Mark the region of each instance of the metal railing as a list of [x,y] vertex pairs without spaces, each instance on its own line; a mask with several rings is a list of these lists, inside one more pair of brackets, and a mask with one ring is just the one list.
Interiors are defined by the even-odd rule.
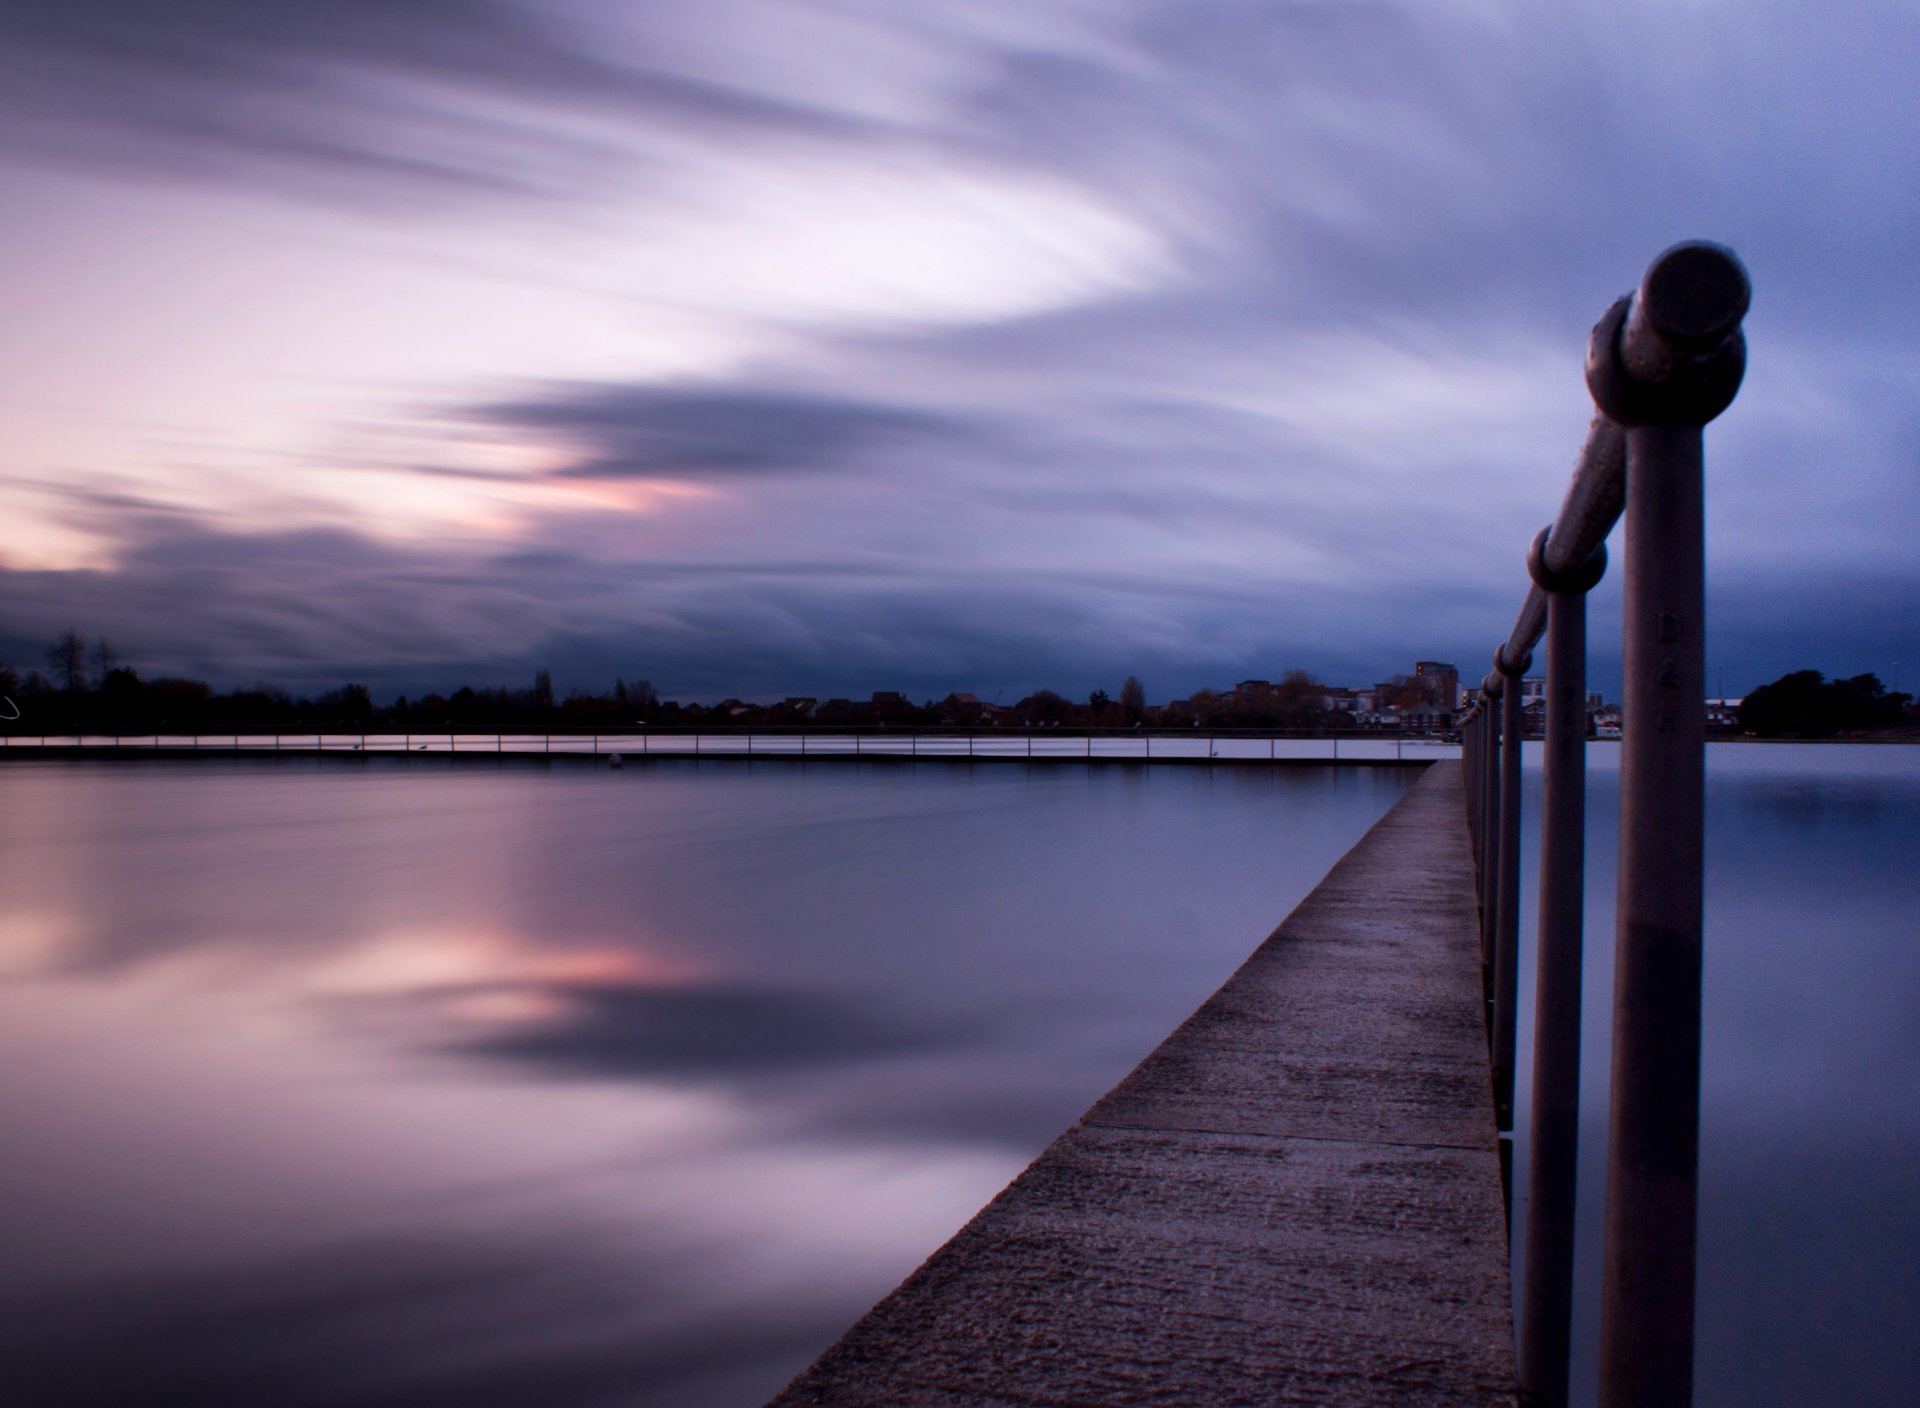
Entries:
[[510,730],[413,732],[300,730],[187,733],[0,735],[0,754],[87,753],[149,755],[458,754],[464,756],[621,756],[624,761],[656,757],[829,759],[840,758],[959,760],[1031,759],[1036,761],[1282,763],[1426,763],[1459,756],[1459,743],[1448,737],[1363,733],[1338,734],[1208,730],[1133,731],[844,729],[777,732],[755,728],[721,732],[664,730],[554,733]]
[[1582,947],[1586,595],[1606,570],[1605,538],[1623,514],[1626,526],[1619,883],[1599,1376],[1601,1408],[1684,1408],[1692,1398],[1699,1094],[1704,762],[1703,426],[1729,406],[1743,377],[1750,282],[1737,256],[1720,245],[1689,241],[1659,255],[1634,293],[1615,302],[1593,331],[1585,373],[1597,410],[1558,517],[1533,540],[1527,561],[1533,585],[1463,725],[1469,820],[1479,877],[1496,1111],[1501,1131],[1512,1129],[1519,892],[1521,680],[1544,633],[1547,653],[1529,1190],[1518,1366],[1527,1400],[1556,1408],[1567,1403],[1577,1142]]

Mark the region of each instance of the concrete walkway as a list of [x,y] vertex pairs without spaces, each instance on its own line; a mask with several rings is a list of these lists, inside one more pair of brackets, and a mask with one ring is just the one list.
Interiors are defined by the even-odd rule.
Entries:
[[1214,996],[952,1239],[775,1400],[775,1404],[955,1408],[994,1405],[1488,1405],[1514,1402],[1507,1252],[1485,1040],[1471,872],[1458,763],[1434,765]]

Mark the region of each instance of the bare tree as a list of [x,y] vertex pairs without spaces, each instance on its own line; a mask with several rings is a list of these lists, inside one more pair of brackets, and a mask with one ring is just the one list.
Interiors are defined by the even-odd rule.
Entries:
[[77,630],[69,628],[49,644],[46,651],[46,657],[56,676],[68,691],[83,691],[88,685],[87,657],[88,651],[87,643]]
[[103,682],[108,674],[119,667],[121,658],[117,650],[105,636],[98,636],[92,648],[92,659],[98,678]]
[[1138,722],[1143,714],[1145,705],[1144,687],[1137,677],[1130,675],[1122,682],[1118,701],[1128,723]]
[[532,694],[532,703],[534,708],[543,712],[551,711],[554,706],[554,696],[551,675],[547,669],[543,668],[536,672]]

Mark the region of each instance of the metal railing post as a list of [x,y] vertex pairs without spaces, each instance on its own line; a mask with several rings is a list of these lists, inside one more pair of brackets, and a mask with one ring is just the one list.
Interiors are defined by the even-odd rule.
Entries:
[[1486,744],[1486,725],[1484,708],[1478,708],[1474,719],[1473,752],[1475,773],[1473,779],[1473,798],[1475,810],[1475,833],[1476,847],[1480,837],[1484,835],[1485,817],[1484,779],[1484,751]]
[[1578,1136],[1583,941],[1586,595],[1606,570],[1604,545],[1570,573],[1555,572],[1546,565],[1551,528],[1536,537],[1527,565],[1535,585],[1547,594],[1545,717],[1542,750],[1543,782],[1528,1205],[1519,1356],[1521,1386],[1541,1408],[1565,1408],[1568,1393]]
[[1460,739],[1462,771],[1466,821],[1471,849],[1477,824],[1474,789],[1473,718],[1469,711],[1458,719]]
[[1463,765],[1469,817],[1469,838],[1472,855],[1477,865],[1479,836],[1481,823],[1480,804],[1480,745],[1478,699],[1469,708],[1463,724]]
[[1496,669],[1504,678],[1501,706],[1499,829],[1495,847],[1495,882],[1493,888],[1493,1011],[1492,1060],[1497,1129],[1504,1131],[1512,1129],[1516,1038],[1520,830],[1523,723],[1522,677],[1531,663],[1531,655],[1510,661],[1505,646],[1495,650]]
[[1494,671],[1483,681],[1482,692],[1487,702],[1487,728],[1483,778],[1485,825],[1480,848],[1481,949],[1483,966],[1491,972],[1494,959],[1494,944],[1497,915],[1497,892],[1495,875],[1502,795],[1501,781],[1500,714],[1499,705],[1503,692],[1501,675]]
[[1699,1097],[1704,765],[1704,587],[1702,427],[1731,403],[1745,369],[1745,343],[1739,327],[1751,300],[1750,283],[1737,258],[1719,246],[1693,242],[1668,250],[1650,266],[1634,296],[1618,301],[1594,330],[1587,377],[1598,408],[1627,428],[1621,819],[1609,1153],[1599,1378],[1601,1408],[1686,1408],[1692,1401]]

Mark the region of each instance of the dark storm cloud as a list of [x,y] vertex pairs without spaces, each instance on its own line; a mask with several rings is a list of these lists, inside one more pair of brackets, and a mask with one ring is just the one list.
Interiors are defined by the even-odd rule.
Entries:
[[724,385],[711,388],[624,386],[563,390],[549,396],[478,408],[477,415],[503,425],[546,434],[582,448],[581,458],[558,473],[597,478],[847,467],[869,452],[883,448],[905,453],[931,438],[949,439],[968,432],[956,417],[890,403],[786,392],[749,385]]
[[[1775,6],[1436,9],[1414,6],[1207,3],[1117,8],[1037,39],[981,10],[940,20],[855,4],[839,11],[887,28],[939,27],[977,63],[921,111],[916,160],[1053,178],[1093,193],[1170,252],[1167,276],[972,324],[812,328],[790,349],[699,385],[530,386],[469,414],[496,431],[564,443],[574,477],[700,476],[727,496],[679,543],[668,519],[626,545],[558,516],[494,550],[275,535],[248,540],[126,522],[136,545],[111,572],[11,575],[0,649],[24,661],[71,618],[199,674],[355,675],[409,691],[545,665],[592,686],[639,672],[678,695],[1079,690],[1141,672],[1156,698],[1296,665],[1358,681],[1436,654],[1476,674],[1524,595],[1524,545],[1557,504],[1589,411],[1579,369],[1589,324],[1665,243],[1703,233],[1736,243],[1757,279],[1748,386],[1709,440],[1715,650],[1731,693],[1797,665],[1865,669],[1913,638],[1916,443],[1906,348],[1916,314],[1908,268],[1920,203],[1897,132],[1913,126],[1920,26],[1909,6],[1865,4],[1848,24]],[[0,3],[12,63],[66,76],[0,103],[73,105],[91,141],[212,124],[420,159],[448,150],[375,102],[342,134],[337,96],[376,72],[524,99],[553,112],[613,103],[720,145],[739,134],[840,130],[802,102],[690,78],[672,52],[607,57],[549,13],[466,0],[416,6],[248,4],[14,6]],[[565,140],[520,129],[512,159],[478,163],[480,175],[577,187]],[[1614,585],[1596,601],[1596,652],[1606,665]],[[229,152],[223,140],[183,136],[181,155]]]
[[709,135],[780,132],[843,137],[865,126],[840,114],[693,77],[642,53],[619,65],[534,7],[489,0],[184,0],[159,6],[139,0],[0,0],[0,143],[63,161],[78,159],[325,189],[330,195],[414,197],[448,192],[574,194],[593,187],[619,148],[480,109],[499,100],[541,104],[554,111],[582,108]]
[[39,663],[45,641],[66,622],[121,643],[128,662],[147,676],[181,674],[237,685],[263,679],[297,688],[327,688],[340,683],[339,661],[352,660],[376,678],[406,661],[486,660],[488,641],[528,627],[527,608],[555,574],[553,567],[525,567],[516,575],[489,572],[484,561],[421,554],[334,529],[241,535],[198,523],[143,535],[110,570],[2,572],[6,611],[0,619],[0,656],[25,668]]
[[[668,698],[775,698],[792,693],[863,698],[877,688],[901,689],[917,700],[965,689],[1011,702],[1042,686],[1078,695],[1138,673],[1156,701],[1301,664],[1332,679],[1366,680],[1402,667],[1409,633],[1400,618],[1406,562],[1377,582],[1270,584],[1227,572],[1130,564],[1032,566],[1013,574],[901,561],[853,562],[764,551],[687,560],[607,561],[567,548],[492,553],[379,543],[340,531],[242,535],[205,530],[155,535],[109,571],[0,573],[0,657],[24,669],[40,665],[46,642],[69,625],[110,638],[144,676],[188,674],[230,688],[259,680],[310,693],[360,679],[383,698],[469,684],[522,686],[543,666],[565,687],[608,688],[614,674],[650,679]],[[1470,674],[1487,618],[1485,590],[1436,578],[1422,583],[1421,654],[1459,655]],[[1814,642],[1817,623],[1753,617],[1736,603],[1716,629]],[[1605,600],[1596,609],[1597,654],[1605,657]],[[1330,640],[1328,621],[1353,623]]]

